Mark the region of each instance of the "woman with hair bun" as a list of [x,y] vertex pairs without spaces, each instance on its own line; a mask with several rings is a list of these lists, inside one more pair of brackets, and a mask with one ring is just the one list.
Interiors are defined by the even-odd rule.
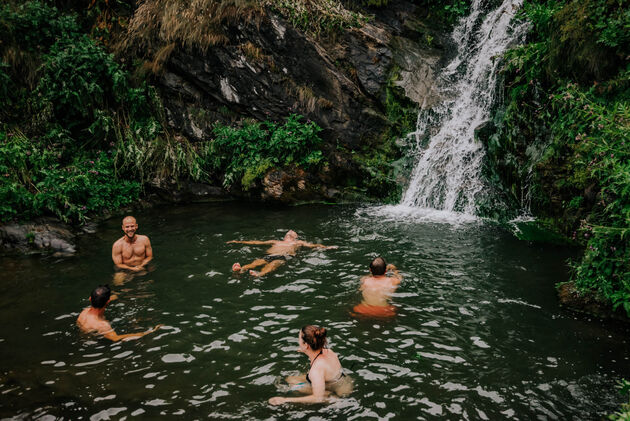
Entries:
[[278,405],[289,402],[315,403],[322,402],[332,392],[339,396],[348,395],[352,390],[352,381],[344,373],[336,353],[326,347],[327,341],[327,329],[308,324],[300,330],[298,338],[298,351],[306,354],[310,362],[310,368],[306,375],[288,377],[287,381],[292,387],[290,388],[306,395],[299,397],[274,397],[269,400],[270,405]]

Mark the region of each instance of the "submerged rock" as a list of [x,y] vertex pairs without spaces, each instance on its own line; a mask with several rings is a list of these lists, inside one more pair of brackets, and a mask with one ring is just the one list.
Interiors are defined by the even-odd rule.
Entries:
[[73,255],[76,251],[76,247],[74,243],[75,235],[66,227],[59,222],[49,220],[23,224],[10,224],[0,225],[0,247],[11,250],[11,249],[23,252],[53,252],[65,255]]

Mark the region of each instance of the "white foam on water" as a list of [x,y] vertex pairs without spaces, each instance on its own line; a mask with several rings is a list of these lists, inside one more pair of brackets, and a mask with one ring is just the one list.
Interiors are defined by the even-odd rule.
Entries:
[[455,225],[476,223],[481,220],[474,215],[431,208],[418,207],[401,204],[399,205],[393,205],[377,206],[358,209],[356,215],[360,217],[377,217],[384,221],[401,222],[399,221],[426,223],[435,223]]

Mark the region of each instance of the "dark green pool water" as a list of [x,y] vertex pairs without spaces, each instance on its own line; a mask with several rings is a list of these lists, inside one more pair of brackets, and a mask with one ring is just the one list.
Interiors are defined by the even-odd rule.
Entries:
[[[558,308],[553,284],[568,279],[564,261],[573,253],[564,247],[527,244],[492,224],[472,223],[458,225],[385,217],[377,209],[329,207],[264,208],[251,204],[220,204],[153,209],[137,214],[141,233],[151,236],[155,257],[155,271],[115,288],[121,298],[110,305],[105,313],[118,333],[142,330],[163,322],[164,329],[136,341],[114,344],[80,335],[74,323],[94,285],[112,282],[111,243],[121,235],[119,218],[100,224],[97,233],[79,238],[79,255],[70,258],[4,257],[0,264],[0,417],[54,419],[152,419],[160,415],[185,419],[522,419],[598,419],[622,402],[614,387],[618,378],[630,378],[628,329],[577,316]],[[268,406],[268,398],[284,394],[280,379],[306,370],[307,358],[295,352],[298,328],[311,323],[329,327],[329,338],[346,371],[355,381],[354,394],[331,404]],[[391,320],[354,319],[349,312],[359,302],[358,283],[370,260],[379,253],[398,266],[405,278],[394,299],[399,315]],[[229,239],[278,239],[287,229],[295,229],[305,240],[339,246],[339,250],[305,250],[265,280],[231,274],[232,262],[245,263],[263,254],[263,247],[224,244]]]

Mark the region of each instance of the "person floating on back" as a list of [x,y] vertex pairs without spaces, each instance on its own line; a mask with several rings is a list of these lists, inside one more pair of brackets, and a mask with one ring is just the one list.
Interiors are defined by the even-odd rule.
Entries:
[[296,391],[304,395],[299,397],[274,397],[268,400],[271,405],[278,405],[289,402],[314,403],[323,402],[332,392],[338,396],[345,396],[352,392],[353,386],[352,380],[344,373],[337,354],[331,350],[327,348],[327,329],[308,324],[300,330],[298,337],[298,352],[304,353],[309,359],[310,365],[307,375],[291,376],[287,377],[287,381],[291,386],[291,390]]
[[[256,259],[249,264],[242,266],[237,262],[232,267],[232,271],[243,273],[247,271],[253,276],[261,277],[278,268],[295,255],[298,249],[302,247],[314,248],[331,249],[337,248],[337,246],[327,246],[320,244],[309,243],[304,241],[298,240],[298,235],[294,230],[289,230],[285,235],[283,240],[277,240],[259,241],[255,240],[249,241],[242,241],[232,240],[227,242],[228,244],[235,243],[251,245],[272,245],[266,252],[266,256],[262,258]],[[262,266],[261,272],[250,270]]]
[[124,340],[136,339],[153,332],[160,328],[163,325],[156,325],[153,329],[143,332],[119,335],[114,331],[110,324],[105,318],[105,308],[111,300],[111,289],[106,285],[100,285],[92,291],[90,298],[91,306],[83,310],[77,319],[77,324],[81,331],[85,333],[94,333],[116,342]]
[[132,278],[129,272],[136,273],[144,271],[147,265],[153,258],[153,253],[150,241],[147,236],[136,234],[138,227],[136,220],[133,216],[126,216],[122,222],[122,229],[125,234],[112,245],[112,259],[117,269],[122,271],[116,272],[113,283],[120,286],[123,282]]
[[[396,315],[396,307],[390,304],[389,300],[401,282],[402,278],[397,269],[394,265],[386,263],[385,259],[381,257],[377,257],[370,263],[370,275],[364,276],[361,280],[360,290],[362,293],[362,302],[353,308],[354,312],[358,314],[373,317],[391,317]],[[388,271],[392,272],[392,276],[387,276]]]

